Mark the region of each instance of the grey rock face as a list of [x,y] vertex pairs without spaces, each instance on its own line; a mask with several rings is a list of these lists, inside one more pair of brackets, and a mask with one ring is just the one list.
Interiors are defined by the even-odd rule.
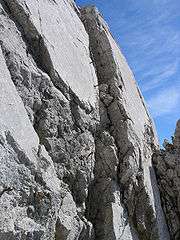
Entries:
[[153,152],[157,147],[157,142],[153,124],[146,109],[141,93],[137,87],[132,74],[125,60],[110,33],[107,25],[95,7],[88,7],[81,10],[81,14],[82,20],[90,37],[90,49],[98,78],[100,102],[100,116],[101,122],[99,131],[96,137],[96,153],[94,191],[98,194],[92,196],[93,200],[89,201],[90,207],[89,214],[89,218],[94,224],[97,239],[169,239],[169,236],[159,200],[159,195],[151,162],[151,157]]
[[[22,161],[33,162],[38,163],[43,150],[38,145],[44,146],[49,153],[48,160],[44,157],[43,158],[45,169],[36,169],[37,173],[33,173],[34,182],[29,181],[28,186],[26,186],[27,177],[17,173],[11,174],[13,179],[21,178],[21,188],[27,188],[27,197],[23,200],[28,212],[33,220],[29,224],[33,225],[41,223],[44,227],[39,230],[41,234],[33,235],[36,228],[28,229],[28,225],[25,230],[23,227],[17,229],[13,226],[17,223],[12,219],[13,233],[12,237],[21,239],[27,235],[30,239],[52,239],[56,236],[57,239],[82,239],[93,236],[92,225],[84,218],[85,204],[85,200],[87,196],[87,190],[89,183],[93,177],[94,153],[95,148],[93,134],[94,130],[94,126],[97,120],[95,103],[88,96],[88,101],[84,96],[84,101],[80,101],[81,95],[80,90],[78,95],[67,85],[66,80],[59,79],[58,83],[60,87],[55,84],[55,79],[43,64],[50,64],[51,71],[54,66],[50,59],[49,53],[46,46],[43,46],[35,40],[41,41],[40,33],[29,19],[30,15],[33,19],[33,14],[26,15],[26,10],[20,1],[3,1],[0,6],[1,10],[0,21],[1,26],[0,39],[1,47],[3,55],[2,58],[7,64],[5,65],[11,85],[15,85],[18,92],[23,102],[27,112],[20,112],[19,101],[15,110],[13,111],[7,108],[5,103],[1,109],[1,115],[6,113],[9,123],[7,129],[11,135],[11,128],[19,122],[19,120],[15,121],[17,117],[27,118],[27,113],[29,117],[28,124],[22,125],[15,129],[15,133],[24,146],[31,154],[27,159],[23,157],[26,153],[24,149],[18,151]],[[68,8],[72,11],[78,20],[79,28],[70,30],[80,37],[84,37],[79,47],[74,46],[76,55],[67,56],[73,58],[68,62],[78,65],[77,70],[82,73],[81,77],[88,89],[94,88],[92,82],[90,85],[87,80],[91,81],[95,72],[93,66],[89,64],[91,60],[86,51],[88,48],[88,37],[81,22],[72,8],[68,3]],[[50,214],[40,213],[42,218],[37,218],[35,213],[37,211],[28,200],[29,196],[36,194],[36,191],[31,189],[44,188],[44,181],[41,176],[41,171],[45,171],[51,184],[58,185],[57,191],[58,195],[55,201],[56,206],[51,206],[45,202],[43,206],[53,212]],[[6,167],[11,169],[14,165],[13,160],[13,156],[7,156],[5,161],[7,161]],[[6,235],[11,234],[11,231],[2,226],[2,238],[6,239]],[[1,94],[3,101],[8,99],[9,93],[13,91],[7,87],[5,96]],[[48,164],[47,161],[51,161],[53,171],[47,169]],[[85,94],[84,85],[80,83],[82,94]],[[96,94],[95,90],[90,97],[95,99]],[[71,71],[69,72],[75,76],[80,80],[75,72]],[[37,150],[31,158],[32,151],[36,147]],[[2,210],[5,217],[9,213],[4,210]],[[8,186],[7,189],[13,185],[7,181]],[[70,20],[74,22],[74,17],[67,13],[71,16]],[[42,58],[48,62],[39,62]],[[47,224],[51,224],[51,228],[46,228]],[[28,235],[27,231],[32,232],[32,236]],[[12,162],[12,167],[10,167],[8,161]],[[6,172],[2,172],[7,180]],[[43,198],[40,196],[39,206]],[[65,48],[63,54],[68,54]],[[16,205],[18,205],[20,200],[16,200]],[[67,71],[64,65],[63,72]],[[78,82],[73,76],[69,80],[73,79]],[[72,28],[77,28],[73,23]],[[61,56],[66,61],[66,56]],[[32,128],[32,133],[27,130]],[[2,223],[7,221],[2,218]],[[81,32],[83,28],[81,36],[77,30]],[[41,195],[41,189],[37,193]],[[22,218],[20,212],[18,218]],[[62,13],[58,16],[63,18]],[[82,67],[85,63],[87,68]],[[16,147],[17,143],[12,140]],[[32,196],[31,202],[35,201]],[[47,55],[43,56],[45,50]],[[5,81],[1,74],[2,81]],[[66,44],[71,35],[66,40]],[[59,42],[63,47],[63,42]],[[18,187],[15,191],[20,191]],[[38,194],[35,198],[39,199]],[[5,71],[3,67],[1,72]],[[86,49],[83,44],[87,45]],[[29,139],[27,141],[24,136]],[[2,190],[6,189],[6,185]],[[5,198],[1,198],[3,202]],[[56,54],[58,55],[59,48]],[[14,91],[17,96],[15,88]]]
[[[29,120],[21,100],[16,91],[7,68],[1,50],[0,52],[0,66],[1,70],[0,87],[1,96],[0,105],[1,112],[0,127],[0,157],[1,161],[0,176],[0,184],[1,188],[0,193],[0,210],[1,214],[0,227],[0,239],[24,239],[27,237],[31,239],[51,238],[54,230],[53,221],[58,215],[57,211],[60,205],[63,196],[60,192],[63,194],[63,189],[60,182],[57,177],[52,161],[43,147],[39,144],[39,140]],[[39,153],[39,149],[41,149],[41,153]]]
[[[0,151],[1,166],[0,173],[0,239],[5,240],[9,239],[72,240],[142,240],[146,239],[153,240],[169,240],[169,235],[161,206],[158,187],[151,160],[152,154],[158,147],[155,130],[152,122],[146,109],[144,101],[131,72],[125,60],[110,33],[106,23],[95,8],[90,7],[79,10],[73,0],[24,0],[0,0]],[[174,144],[179,146],[179,129],[175,135]]]
[[165,142],[164,144],[165,150],[158,151],[154,154],[153,158],[153,162],[155,166],[157,178],[158,180],[158,184],[160,191],[163,208],[169,228],[171,239],[176,239],[174,240],[180,239],[180,119],[177,124],[172,144]]

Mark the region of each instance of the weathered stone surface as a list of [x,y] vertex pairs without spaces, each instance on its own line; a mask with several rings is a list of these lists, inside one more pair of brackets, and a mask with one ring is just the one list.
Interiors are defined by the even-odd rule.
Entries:
[[22,27],[23,33],[38,64],[45,72],[52,76],[55,85],[59,86],[60,88],[64,87],[65,92],[70,87],[77,96],[84,102],[94,106],[96,102],[96,97],[94,87],[97,83],[97,80],[94,69],[91,63],[88,46],[88,36],[84,29],[83,25],[76,13],[78,10],[72,2],[73,1],[63,1],[65,0],[51,1],[47,0],[43,1],[29,0],[24,1],[22,0],[4,0],[18,24]]
[[[145,240],[168,240],[169,236],[161,205],[158,188],[151,160],[152,154],[158,147],[155,130],[145,106],[144,101],[131,72],[125,60],[110,33],[106,24],[96,9],[91,7],[78,9],[73,0],[0,0],[0,136],[0,158],[1,162],[0,177],[0,239],[5,240],[9,239],[72,240]],[[174,140],[174,145],[179,146],[179,128],[178,126]],[[174,172],[170,170],[167,175],[172,178]],[[164,173],[164,165],[160,169]]]
[[0,102],[1,115],[0,124],[0,157],[1,161],[0,176],[0,184],[1,188],[0,197],[0,210],[1,214],[0,227],[0,239],[22,239],[26,236],[29,236],[29,239],[40,239],[42,236],[48,238],[48,231],[50,236],[52,237],[53,224],[51,219],[55,219],[57,214],[56,210],[61,201],[60,191],[61,187],[60,182],[56,176],[55,170],[52,161],[43,148],[42,153],[43,154],[38,156],[38,151],[41,147],[37,136],[29,120],[21,100],[16,91],[5,63],[1,50],[0,51],[0,68],[1,72],[0,83],[0,93],[1,97]]
[[[95,224],[96,239],[127,239],[126,235],[125,226],[130,229],[135,229],[135,235],[129,231],[128,235],[129,239],[169,239],[169,236],[159,200],[159,193],[157,188],[151,161],[151,157],[154,150],[157,146],[156,134],[154,130],[153,124],[146,109],[142,96],[136,84],[131,71],[128,66],[117,45],[112,37],[106,24],[96,8],[92,7],[86,7],[81,10],[81,18],[90,37],[90,49],[95,67],[97,71],[100,101],[100,128],[96,136],[96,152],[94,192],[97,192],[96,198],[90,191],[94,200],[89,202],[90,206],[90,214],[89,219]],[[126,212],[125,220],[121,219],[119,213],[119,219],[117,222],[115,212]],[[99,209],[99,200],[103,194],[110,197],[108,200],[100,200],[101,204]],[[107,221],[107,215],[109,216],[111,211],[111,216]],[[100,217],[95,217],[97,212]],[[115,192],[119,193],[115,198]],[[107,182],[108,187],[105,187]]]
[[[24,196],[24,201],[31,218],[29,224],[27,218],[27,231],[32,232],[29,239],[53,239],[55,235],[57,239],[81,239],[93,237],[93,233],[92,224],[87,221],[83,215],[88,185],[93,176],[94,154],[94,142],[93,133],[96,120],[95,107],[93,102],[84,98],[84,102],[80,102],[81,95],[77,96],[73,90],[68,87],[68,92],[66,92],[55,85],[51,75],[46,73],[33,52],[37,50],[32,48],[27,37],[18,20],[24,13],[22,8],[17,12],[18,8],[14,9],[13,1],[8,3],[13,5],[9,8],[3,0],[0,4],[1,15],[0,16],[0,40],[3,56],[1,56],[6,65],[2,65],[1,72],[8,72],[9,82],[13,86],[13,90],[7,86],[5,92],[2,86],[1,101],[1,121],[5,122],[7,118],[7,128],[9,135],[10,142],[14,147],[21,159],[31,166],[33,164],[38,166],[37,173],[33,173],[33,181],[28,180],[30,176],[23,176],[17,171],[11,173],[13,179],[20,178],[21,188],[25,188],[27,192],[27,200]],[[44,223],[41,218],[36,221],[34,206],[29,206],[28,197],[31,192],[31,186],[34,190],[37,184],[38,189],[44,188],[44,179],[41,179],[41,171],[45,171],[45,180],[55,186],[58,181],[57,200],[52,207],[45,202],[43,206],[53,212],[48,218],[44,213],[40,213],[44,219]],[[28,233],[23,228],[20,230],[13,229],[13,233],[12,238],[24,238]],[[44,147],[39,147],[39,141],[42,146],[44,145],[52,158],[43,155],[42,167],[38,165],[39,157],[44,150]],[[13,156],[7,156],[5,160],[8,164],[5,164],[6,168],[10,167],[8,161],[12,162],[12,168],[15,168],[16,161]],[[10,92],[17,95],[19,100],[14,99],[8,104]],[[87,75],[90,82],[92,78],[92,72],[90,73],[85,68],[83,73]],[[64,201],[60,202],[67,194],[65,206],[69,211],[62,211]],[[11,230],[7,230],[2,226],[2,233],[11,236]],[[41,222],[37,229],[42,234],[36,235],[36,222]],[[80,67],[80,63],[75,59],[71,59],[70,63],[76,64]],[[31,35],[31,29],[28,22],[24,21],[30,35]],[[86,54],[83,64],[89,63],[90,59]],[[15,137],[18,137],[19,141],[17,145],[11,132],[14,131]],[[3,215],[8,217],[8,211],[6,211],[4,206],[2,211]],[[48,161],[50,160],[53,170],[47,169]],[[25,213],[20,212],[18,218],[26,217]],[[16,219],[12,219],[11,224],[14,227],[16,223]],[[85,41],[88,41],[87,34],[84,29]],[[14,84],[23,102],[23,105],[15,89]],[[6,172],[3,167],[2,172],[7,179]],[[59,235],[59,229],[64,229],[62,235]],[[51,228],[45,228],[46,224],[51,224]],[[92,83],[87,88],[94,88]],[[33,226],[28,231],[28,224]],[[82,76],[86,85],[88,81]],[[8,151],[9,147],[5,146],[5,151]],[[9,210],[11,214],[15,214],[13,210]],[[87,68],[94,68],[87,64]],[[1,75],[3,82],[6,79]],[[24,112],[20,109],[22,104]],[[5,240],[7,235],[2,235]],[[25,181],[29,181],[27,187]],[[5,221],[2,217],[2,225]],[[84,85],[80,84],[83,90]],[[78,20],[83,28],[83,24]],[[38,190],[38,195],[42,192]],[[17,204],[21,200],[16,200]],[[31,193],[34,197],[35,192]],[[80,51],[77,49],[77,55]],[[60,188],[62,183],[64,187]],[[96,96],[95,90],[93,95]],[[2,188],[3,192],[6,187]],[[21,122],[18,118],[22,118]],[[72,71],[72,74],[77,74]],[[27,114],[28,114],[30,121],[28,119]],[[73,28],[77,26],[72,25]]]
[[170,232],[171,238],[176,240],[180,239],[180,119],[177,123],[175,132],[172,144],[165,141],[164,145],[165,149],[160,151],[156,152],[153,157],[153,162],[155,166],[159,189],[160,189],[161,198],[163,207]]
[[[54,239],[60,228],[66,228],[67,219],[69,223],[69,228],[66,237],[59,239],[77,239],[80,235],[89,233],[91,238],[91,224],[85,220],[81,220],[78,215],[75,203],[68,189],[68,186],[59,180],[56,173],[53,162],[43,146],[39,144],[39,140],[29,120],[22,102],[14,86],[7,68],[1,50],[0,53],[0,68],[1,72],[0,83],[0,94],[1,92],[0,108],[2,112],[0,122],[0,158],[1,162],[0,177],[0,211],[1,215],[0,226],[0,239],[4,240],[11,239]],[[58,222],[61,218],[61,223]]]

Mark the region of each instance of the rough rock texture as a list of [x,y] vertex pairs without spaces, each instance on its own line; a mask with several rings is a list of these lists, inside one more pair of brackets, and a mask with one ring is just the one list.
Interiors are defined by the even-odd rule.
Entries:
[[153,155],[153,162],[155,166],[157,178],[161,196],[162,203],[166,218],[169,228],[171,239],[177,240],[180,239],[180,119],[177,124],[172,144],[165,141],[164,144],[164,150],[158,151]]
[[[28,167],[22,170],[25,176],[18,175],[18,168],[16,171],[13,161],[15,161],[13,154],[5,159],[12,179],[20,178],[21,188],[26,190],[26,197],[22,192],[24,211],[17,216],[18,221],[23,220],[27,226],[23,226],[16,228],[16,219],[9,219],[7,211],[3,210],[3,214],[8,221],[2,218],[2,222],[12,227],[9,229],[1,225],[2,230],[0,234],[0,239],[11,232],[16,236],[17,232],[20,232],[17,238],[22,238],[26,235],[33,239],[52,239],[56,235],[56,239],[69,239],[90,238],[91,234],[91,224],[86,221],[83,214],[85,207],[85,200],[87,196],[87,187],[93,176],[94,154],[95,145],[93,135],[94,129],[94,125],[96,121],[95,107],[96,92],[90,93],[94,89],[93,76],[96,85],[96,75],[89,56],[88,45],[88,36],[84,29],[83,25],[74,10],[68,3],[61,1],[58,7],[55,3],[47,1],[46,9],[49,9],[51,5],[58,11],[63,10],[57,17],[54,15],[54,21],[60,21],[69,26],[67,30],[67,35],[64,40],[56,38],[56,42],[63,46],[63,49],[55,49],[52,57],[59,54],[61,58],[65,61],[69,58],[68,63],[62,67],[62,77],[56,72],[57,78],[54,77],[53,73],[54,66],[51,62],[51,56],[44,42],[47,37],[53,36],[52,32],[43,39],[33,23],[39,23],[33,19],[34,16],[30,12],[37,9],[35,5],[31,5],[32,1],[27,2],[15,1],[1,1],[0,8],[1,13],[0,18],[0,40],[2,52],[1,57],[6,64],[2,69],[2,71],[8,72],[8,80],[12,86],[14,83],[27,111],[22,113],[20,107],[16,99],[12,100],[17,106],[16,108],[12,106],[13,110],[7,108],[8,103],[1,107],[1,115],[7,119],[7,131],[11,133],[12,121],[16,127],[20,121],[15,119],[17,117],[27,118],[27,113],[31,122],[22,124],[14,131],[23,145],[20,149],[20,155],[21,161],[28,161],[38,165],[39,158],[36,153],[31,159],[31,154],[27,160],[23,160],[26,151],[22,148],[24,147],[31,153],[35,147],[40,156],[45,151],[44,146],[51,157],[48,156],[47,160],[43,158],[45,163],[40,164],[45,167],[37,171],[37,175],[32,173],[33,182],[29,181],[28,171]],[[52,208],[48,203],[42,203],[47,210],[52,212],[48,217],[46,213],[40,213],[40,217],[35,216],[36,209],[31,209],[33,199],[29,200],[34,193],[36,188],[41,187],[44,189],[45,182],[38,171],[44,171],[48,174],[47,178],[54,186],[58,186],[55,202]],[[41,234],[32,233],[33,237],[24,231],[33,231],[33,227],[28,229],[28,214],[30,214],[31,225],[40,222],[43,226],[51,225],[51,229],[47,227],[39,230]],[[2,174],[6,177],[2,182],[2,190],[10,187],[20,191],[20,186],[15,186],[13,181],[7,180],[6,171],[2,168]],[[69,72],[73,76],[66,76],[69,81],[73,81],[79,84],[80,88],[77,95],[75,90],[70,87],[63,75]],[[17,95],[15,87],[13,91],[8,87],[5,89],[1,88],[1,99],[8,99],[10,95],[9,91]],[[5,201],[6,195],[14,193],[6,191],[1,200],[5,203],[4,210],[9,203]],[[43,19],[47,22],[50,17],[45,15],[49,12],[46,10],[38,20]],[[21,200],[12,195],[12,200],[17,206],[21,204]],[[60,25],[59,30],[59,35],[65,34],[65,26]],[[76,70],[68,70],[72,64],[76,65]],[[1,73],[1,80],[4,85],[6,78]],[[10,214],[17,215],[11,205],[8,207],[12,209]],[[48,164],[49,160],[53,169],[47,170]],[[51,21],[49,26],[45,23],[46,30],[51,29]],[[70,52],[65,46],[73,47]],[[65,190],[61,190],[60,187],[63,183]],[[38,146],[39,142],[42,146],[43,152]],[[79,100],[85,94],[87,98],[83,97],[84,101]],[[56,32],[57,34],[58,24],[55,24]],[[55,64],[63,62],[58,59]],[[84,88],[90,89],[86,94]],[[12,147],[18,145],[12,142]],[[47,70],[46,63],[51,69]],[[55,13],[53,9],[49,14]],[[29,133],[29,127],[32,131]],[[70,41],[74,38],[74,42]],[[42,192],[45,190],[37,190]],[[10,164],[7,159],[13,164]],[[11,141],[9,143],[11,148]]]
[[[34,240],[122,240],[166,240],[170,239],[160,200],[159,192],[153,167],[151,163],[152,154],[159,148],[154,127],[148,113],[142,96],[135,82],[133,75],[113,38],[106,24],[96,8],[89,7],[79,10],[73,0],[0,0],[0,143],[0,158],[1,162],[0,175],[0,239],[5,240],[23,239]],[[179,146],[179,130],[177,130],[174,141],[174,146]],[[170,220],[166,217],[169,227],[173,231]]]
[[82,15],[82,19],[90,38],[90,49],[95,67],[97,72],[100,102],[100,126],[96,135],[96,151],[95,174],[95,179],[92,187],[96,193],[96,195],[90,189],[89,198],[89,218],[95,226],[96,238],[101,239],[168,239],[168,234],[162,210],[159,204],[159,195],[151,162],[151,158],[153,151],[157,146],[157,140],[153,125],[145,106],[144,101],[127,64],[118,47],[110,33],[107,25],[95,7],[88,7],[81,10]]

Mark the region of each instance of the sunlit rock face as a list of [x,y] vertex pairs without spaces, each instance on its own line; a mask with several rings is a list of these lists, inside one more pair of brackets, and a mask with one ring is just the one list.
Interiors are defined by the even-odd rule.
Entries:
[[[156,160],[158,145],[155,129],[133,75],[101,15],[95,7],[78,8],[72,0],[0,0],[0,144],[0,157],[1,161],[0,176],[0,239],[57,240],[164,240],[170,239],[169,234],[174,234],[179,223],[178,216],[173,215],[179,207],[169,213],[165,208],[171,200],[164,198],[161,180],[158,170],[158,160]],[[173,144],[175,153],[170,153],[178,156],[180,137],[178,122]],[[157,183],[151,156],[154,154],[156,174],[159,178]],[[161,205],[167,217],[165,218]],[[175,185],[176,193],[179,188]],[[174,199],[179,201],[176,194]],[[174,220],[177,223],[172,226]],[[164,156],[169,153],[163,152]],[[166,224],[167,219],[169,231]]]
[[158,151],[153,155],[153,161],[155,168],[159,187],[161,196],[162,204],[165,215],[169,228],[171,238],[176,240],[180,239],[180,119],[177,123],[175,132],[172,140],[172,144],[165,141],[164,144],[164,150]]
[[[100,125],[96,137],[96,159],[94,171],[95,175],[95,179],[92,187],[89,192],[89,218],[95,226],[95,231],[97,239],[120,239],[118,238],[127,239],[169,239],[168,234],[159,198],[159,194],[151,162],[152,153],[158,146],[156,135],[153,125],[148,113],[142,96],[136,84],[132,73],[111,34],[106,23],[96,8],[92,7],[86,7],[81,10],[81,18],[89,35],[90,41],[90,49],[97,74],[99,90],[99,101]],[[92,188],[97,194],[94,194]]]

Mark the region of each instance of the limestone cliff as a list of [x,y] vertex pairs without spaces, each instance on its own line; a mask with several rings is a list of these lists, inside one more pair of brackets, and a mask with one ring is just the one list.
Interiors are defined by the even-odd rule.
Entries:
[[[98,11],[95,7],[78,8],[72,0],[0,0],[0,152],[1,167],[0,172],[0,239],[5,240],[23,239],[34,240],[148,240],[157,240],[179,239],[168,236],[177,234],[179,223],[178,207],[169,213],[165,205],[174,203],[164,194],[158,169],[156,157],[159,147],[154,126],[145,105],[144,100],[137,86],[132,73],[111,34],[107,25]],[[179,131],[177,129],[174,140],[174,146],[179,149]],[[157,181],[152,163],[152,157],[154,153],[155,165]],[[173,199],[179,201],[177,197],[179,188],[175,186],[177,193]]]

